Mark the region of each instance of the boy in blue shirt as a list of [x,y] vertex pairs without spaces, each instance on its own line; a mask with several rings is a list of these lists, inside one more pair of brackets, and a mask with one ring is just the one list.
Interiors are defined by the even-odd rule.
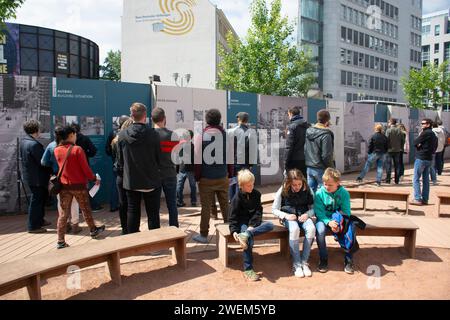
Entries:
[[[323,185],[317,192],[314,201],[314,209],[318,222],[316,223],[317,241],[319,249],[320,260],[318,268],[319,272],[324,273],[328,271],[328,255],[325,238],[326,237],[327,229],[331,229],[336,234],[339,230],[339,226],[337,222],[332,219],[332,215],[338,210],[342,215],[351,216],[351,209],[350,196],[348,192],[344,187],[340,185],[341,174],[337,169],[328,168],[323,175]],[[349,251],[345,253],[344,271],[349,274],[353,274],[354,272],[353,268],[352,255]]]

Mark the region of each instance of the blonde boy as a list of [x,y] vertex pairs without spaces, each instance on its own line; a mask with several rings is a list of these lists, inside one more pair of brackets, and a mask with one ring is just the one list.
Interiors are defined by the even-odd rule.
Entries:
[[[318,268],[318,271],[324,273],[328,271],[328,255],[325,238],[328,229],[331,229],[335,234],[338,230],[338,223],[332,219],[332,215],[337,211],[344,215],[351,216],[350,197],[348,192],[344,187],[340,185],[341,178],[341,174],[337,169],[327,168],[322,178],[324,184],[317,192],[314,201],[314,210],[318,220],[316,224],[317,241],[319,249],[320,260]],[[344,264],[344,271],[350,274],[354,273],[353,268],[352,255],[346,252]]]
[[235,239],[239,242],[244,251],[243,253],[244,267],[244,274],[247,279],[252,281],[256,281],[261,278],[253,269],[253,263],[252,250],[254,242],[254,237],[260,234],[271,231],[274,225],[270,222],[263,222],[262,217],[263,209],[261,203],[261,193],[254,188],[255,177],[248,168],[238,172],[238,179],[239,189],[238,193],[233,199],[231,204],[230,223],[230,231]]

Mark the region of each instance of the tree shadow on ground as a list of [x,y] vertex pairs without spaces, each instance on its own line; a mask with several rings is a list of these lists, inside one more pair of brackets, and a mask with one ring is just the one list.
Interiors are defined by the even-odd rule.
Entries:
[[413,216],[425,216],[425,212],[423,211],[416,210],[412,210],[410,209],[408,213],[408,215]]
[[[101,295],[101,299],[128,300],[136,299],[141,296],[155,291],[198,278],[203,277],[217,271],[202,260],[196,260],[188,259],[188,268],[184,270],[177,266],[170,265],[166,258],[166,265],[154,270],[140,272],[127,276],[122,276],[122,286],[119,287],[110,281],[102,284],[98,287],[75,295],[69,298],[69,300],[93,300],[98,299]],[[152,263],[152,261],[146,261],[143,263]],[[122,269],[127,269],[126,267],[122,266]],[[158,265],[162,264],[159,261]]]
[[[354,263],[355,271],[365,273],[369,273],[374,266],[379,268],[381,277],[393,272],[386,269],[386,267],[390,267],[401,266],[406,261],[411,259],[403,247],[367,247],[365,244],[354,256]],[[274,283],[281,278],[293,276],[292,261],[290,257],[284,257],[278,252],[274,252],[266,254],[260,254],[254,251],[253,254],[255,271],[261,271],[267,280]],[[339,248],[328,248],[328,252],[329,256],[328,265],[329,272],[343,272],[344,266],[344,251]],[[422,262],[444,262],[430,248],[416,248],[416,260]],[[243,265],[242,250],[230,250],[229,261],[229,268],[235,270],[243,270]],[[318,249],[314,248],[311,252],[311,256],[309,262],[310,268],[313,273],[318,273],[317,268],[319,262],[318,255]]]

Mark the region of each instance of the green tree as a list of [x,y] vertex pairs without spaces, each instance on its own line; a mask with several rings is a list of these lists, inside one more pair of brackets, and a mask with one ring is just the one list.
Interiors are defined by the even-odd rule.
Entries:
[[119,81],[121,80],[121,51],[119,50],[116,51],[110,50],[107,55],[107,56],[104,61],[104,64],[100,66],[100,72],[101,74],[100,79],[104,80]]
[[281,0],[272,0],[270,10],[267,5],[266,0],[253,0],[250,8],[252,19],[251,26],[243,41],[234,37],[231,31],[227,36],[227,41],[229,48],[229,53],[223,48],[218,49],[221,59],[219,66],[219,79],[217,84],[218,88],[222,89],[271,95],[292,96],[306,96],[309,90],[316,80],[314,75],[315,67],[312,61],[310,54],[303,51],[299,51],[293,43],[292,35],[295,28],[288,21],[287,17],[281,17]]
[[449,98],[448,94],[450,90],[450,73],[448,60],[438,66],[431,64],[426,65],[420,70],[412,69],[407,77],[403,77],[401,81],[406,98],[412,108],[423,109],[431,105],[435,108],[449,103]]
[[16,18],[16,12],[19,7],[26,1],[24,0],[0,0],[0,21],[3,25],[5,21],[14,18]]

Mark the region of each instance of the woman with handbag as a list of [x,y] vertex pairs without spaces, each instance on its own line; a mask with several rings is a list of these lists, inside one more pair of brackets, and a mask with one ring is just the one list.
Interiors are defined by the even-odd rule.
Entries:
[[60,169],[59,175],[62,188],[59,194],[61,206],[57,226],[58,241],[57,248],[61,249],[69,246],[65,241],[66,224],[70,213],[71,203],[74,197],[77,201],[81,209],[85,220],[90,230],[90,234],[93,239],[106,229],[104,225],[97,227],[92,217],[92,211],[89,202],[89,195],[87,189],[87,185],[88,181],[94,181],[98,186],[100,182],[93,173],[88,164],[86,156],[82,148],[75,145],[76,139],[76,133],[74,129],[67,125],[61,135],[61,142],[54,152],[56,160]]

